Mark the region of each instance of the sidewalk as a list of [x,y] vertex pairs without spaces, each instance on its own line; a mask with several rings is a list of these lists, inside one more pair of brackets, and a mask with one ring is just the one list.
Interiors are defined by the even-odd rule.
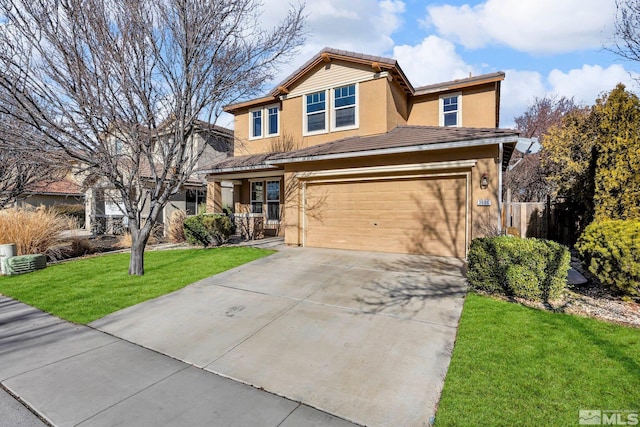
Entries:
[[[304,405],[231,380],[87,327],[70,323],[8,298],[0,296],[0,383],[54,426],[111,426],[116,425],[157,426],[202,426],[206,425],[227,426],[325,426],[346,427],[354,424]],[[22,413],[21,408],[15,408],[17,402],[7,395],[2,397],[17,413]]]

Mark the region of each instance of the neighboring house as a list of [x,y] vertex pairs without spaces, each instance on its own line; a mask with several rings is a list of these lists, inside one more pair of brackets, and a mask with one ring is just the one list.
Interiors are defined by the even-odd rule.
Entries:
[[426,254],[464,257],[472,238],[500,231],[502,176],[518,138],[518,131],[499,129],[500,85],[506,75],[500,72],[414,88],[394,59],[325,48],[264,97],[227,106],[225,110],[235,115],[236,156],[205,168],[209,185],[209,207],[218,212],[222,206],[222,181],[232,181],[235,212],[263,219],[266,226],[273,225],[289,245]]
[[31,185],[25,191],[16,201],[15,205],[20,208],[61,205],[84,205],[84,192],[81,186],[74,180],[72,176],[67,176],[64,179],[50,182],[42,182]]
[[[109,233],[120,233],[127,227],[123,206],[119,206],[119,193],[113,189],[105,179],[97,179],[95,183],[89,186],[86,195],[88,221],[86,227],[96,234]],[[233,154],[233,131],[222,127],[203,122],[198,122],[198,128],[190,138],[193,152],[202,152],[194,169],[198,169],[207,164],[225,159]],[[184,210],[189,215],[194,215],[198,213],[198,207],[206,205],[207,195],[207,183],[203,175],[195,173],[183,184],[180,192],[171,197],[158,219],[158,223],[167,224],[174,210]],[[225,181],[222,185],[221,197],[229,205],[233,204],[233,186]],[[158,156],[155,165],[143,164],[140,176],[152,178],[152,167],[159,171],[161,164],[161,156]],[[113,143],[114,155],[119,155],[124,148],[115,137]],[[159,131],[157,150],[162,150],[162,141],[165,136]],[[148,214],[148,202],[142,212],[143,217]]]

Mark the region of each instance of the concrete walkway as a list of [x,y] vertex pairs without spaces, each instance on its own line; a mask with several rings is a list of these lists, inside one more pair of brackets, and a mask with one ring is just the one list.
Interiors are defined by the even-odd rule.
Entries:
[[465,294],[464,263],[458,259],[409,255],[307,248],[280,247],[278,253],[211,277],[178,291],[114,313],[92,323],[93,327],[223,376],[281,395],[357,423],[369,426],[424,426],[434,414],[449,362]]
[[[325,426],[346,427],[354,424],[299,403],[234,381],[88,327],[72,324],[0,295],[0,383],[55,426],[106,426],[125,425],[148,426]],[[44,425],[1,388],[0,389],[0,425]]]

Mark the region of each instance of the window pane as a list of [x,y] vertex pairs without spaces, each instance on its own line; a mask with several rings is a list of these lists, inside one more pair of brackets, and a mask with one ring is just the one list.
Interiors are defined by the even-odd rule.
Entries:
[[324,112],[318,113],[308,115],[307,131],[310,132],[317,131],[325,129],[325,113]]
[[262,134],[262,111],[255,111],[253,112],[252,113],[252,136],[257,137],[261,136]]
[[457,111],[458,107],[458,100],[457,95],[456,97],[444,98],[443,101],[443,108],[444,112],[446,112]]
[[269,128],[268,130],[268,134],[277,134],[278,132],[278,108],[276,107],[274,108],[269,108],[268,111],[268,124]]
[[355,85],[351,85],[345,87],[334,89],[334,104],[335,108],[347,106],[355,106]]
[[251,185],[251,200],[254,201],[261,202],[264,200],[263,197],[263,182],[252,182]]
[[280,198],[280,182],[278,181],[268,181],[267,184],[267,201],[278,201]]
[[263,213],[263,206],[261,202],[253,202],[251,203],[252,209],[252,213]]
[[311,94],[306,96],[306,104],[307,110],[306,108],[307,113],[311,113],[325,110],[325,92],[316,92],[318,93]]
[[444,114],[444,126],[456,126],[457,124],[457,113],[448,113]]
[[336,118],[336,122],[335,126],[338,127],[355,125],[355,107],[348,107],[346,108],[339,109],[335,111]]
[[279,220],[280,218],[280,212],[279,207],[280,209],[280,203],[278,202],[268,202],[267,205],[267,219],[272,220]]

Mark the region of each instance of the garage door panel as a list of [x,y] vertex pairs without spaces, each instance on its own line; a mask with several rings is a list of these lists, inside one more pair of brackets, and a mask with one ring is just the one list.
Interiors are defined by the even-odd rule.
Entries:
[[306,190],[305,217],[305,245],[310,246],[409,253],[423,253],[464,257],[466,240],[466,221],[467,209],[465,177],[434,178],[345,182],[333,183],[308,183]]

